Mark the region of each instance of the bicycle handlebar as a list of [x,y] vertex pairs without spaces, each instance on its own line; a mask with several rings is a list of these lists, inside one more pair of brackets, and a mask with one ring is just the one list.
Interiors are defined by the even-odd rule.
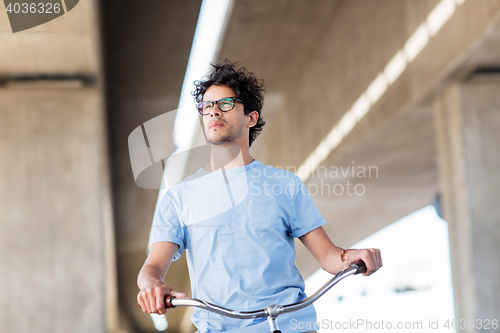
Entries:
[[287,313],[301,309],[311,304],[322,296],[336,284],[347,276],[348,276],[366,272],[366,265],[361,261],[351,265],[348,269],[343,270],[336,275],[311,296],[299,302],[282,306],[278,305],[271,305],[262,310],[248,311],[237,311],[229,309],[201,300],[190,298],[185,298],[181,299],[174,296],[166,298],[165,302],[167,308],[174,308],[178,306],[194,306],[222,315],[229,317],[241,319],[249,319],[263,317],[268,317],[275,318],[282,313]]

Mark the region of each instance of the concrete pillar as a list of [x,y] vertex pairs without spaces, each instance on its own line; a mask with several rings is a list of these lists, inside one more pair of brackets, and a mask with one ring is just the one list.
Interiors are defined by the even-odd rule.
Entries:
[[467,323],[465,328],[458,327],[456,332],[480,332],[479,323],[481,319],[484,327],[486,320],[500,319],[500,126],[500,79],[495,82],[483,82],[455,84],[446,90],[434,103],[436,136],[439,160],[439,175],[444,217],[448,222],[449,228],[456,317],[458,321],[465,319]]
[[106,145],[104,114],[99,90],[92,88],[73,89],[39,88],[32,89],[10,88],[0,90],[0,296],[0,332],[30,332],[51,333],[116,331],[117,310],[114,269],[114,249]]

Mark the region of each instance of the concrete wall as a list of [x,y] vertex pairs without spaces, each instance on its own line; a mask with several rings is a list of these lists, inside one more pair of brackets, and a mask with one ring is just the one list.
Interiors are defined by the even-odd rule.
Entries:
[[[500,311],[500,227],[500,154],[500,82],[497,77],[497,82],[454,84],[435,102],[436,134],[440,165],[439,169],[440,185],[443,197],[444,218],[449,222],[449,228],[456,316],[457,319],[497,319]],[[482,330],[475,328],[458,329],[459,332],[478,332]]]
[[104,228],[110,224],[110,203],[106,165],[103,110],[100,95],[97,89],[36,89],[12,88],[0,90],[0,231],[0,263],[1,271],[0,296],[0,332],[106,332],[106,299],[105,294],[106,262],[104,242],[106,235]]

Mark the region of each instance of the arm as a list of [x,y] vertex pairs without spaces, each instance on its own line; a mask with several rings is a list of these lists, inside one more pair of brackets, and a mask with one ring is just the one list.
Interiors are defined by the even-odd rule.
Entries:
[[350,249],[345,255],[345,261],[341,262],[340,254],[342,253],[343,249],[334,245],[322,227],[320,227],[298,238],[301,240],[301,241],[319,263],[322,269],[332,274],[336,274],[342,270],[348,268],[352,264],[360,260],[364,262],[368,270],[362,275],[370,275],[380,268],[383,265],[379,249]]
[[140,291],[137,297],[138,304],[144,312],[161,314],[165,314],[165,296],[175,296],[181,298],[187,297],[185,294],[174,290],[164,283],[164,278],[167,270],[179,246],[177,244],[169,242],[159,242],[152,245],[146,261],[138,274],[137,283]]

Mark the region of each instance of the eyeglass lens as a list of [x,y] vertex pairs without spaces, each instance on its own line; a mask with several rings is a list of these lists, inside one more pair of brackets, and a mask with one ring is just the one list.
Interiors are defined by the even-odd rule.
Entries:
[[222,111],[229,111],[233,108],[235,103],[234,99],[230,98],[226,98],[213,102],[208,102],[200,103],[199,110],[204,114],[205,114],[209,113],[212,109],[214,105],[214,103],[217,103],[218,108]]

